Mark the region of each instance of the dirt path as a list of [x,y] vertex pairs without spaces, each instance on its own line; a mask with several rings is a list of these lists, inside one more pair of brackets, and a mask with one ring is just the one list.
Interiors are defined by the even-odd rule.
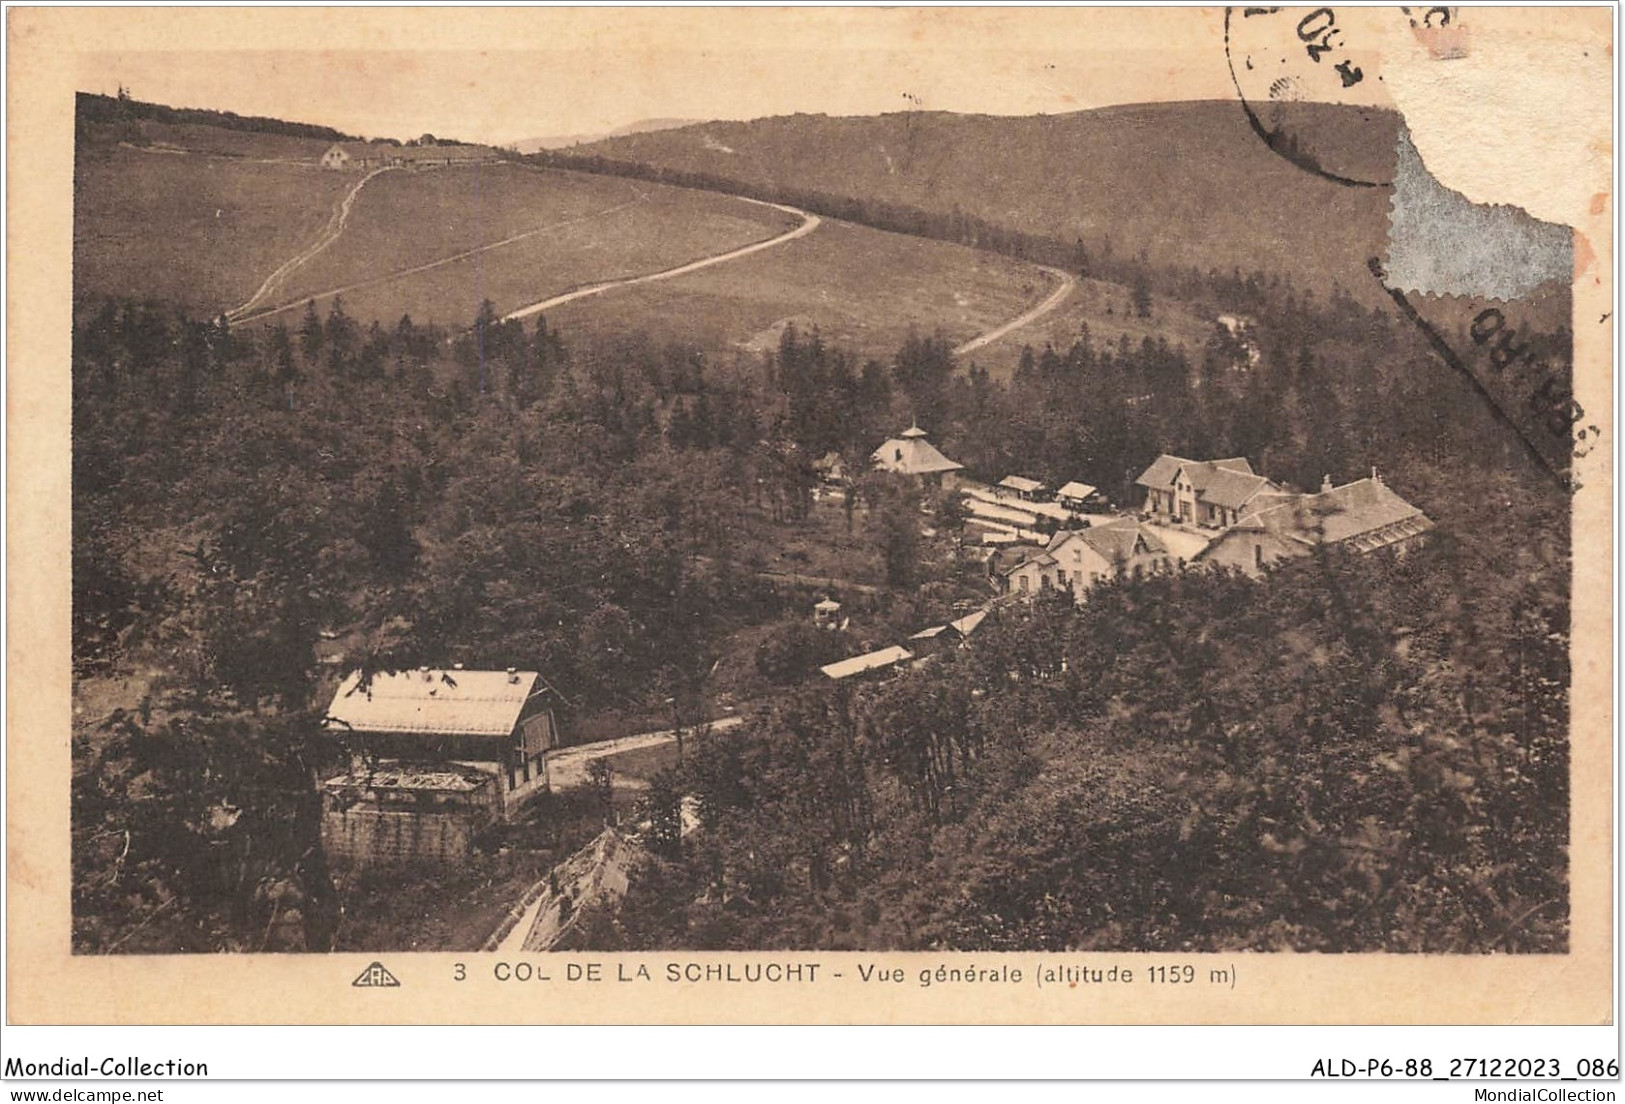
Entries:
[[536,227],[497,241],[485,244],[425,263],[308,295],[293,302],[257,312],[242,318],[227,316],[232,322],[255,321],[301,307],[308,301],[344,294],[400,279],[448,265],[555,230],[605,217],[647,201],[649,196],[638,191],[634,199],[583,215]]
[[521,308],[505,315],[503,321],[522,319],[563,304],[622,288],[674,278],[718,264],[738,259],[810,234],[823,222],[820,217],[793,207],[739,196],[742,201],[770,207],[803,218],[801,225],[785,233],[741,247],[654,273],[590,285]]
[[325,250],[341,235],[357,197],[366,184],[380,174],[391,170],[395,166],[385,166],[367,174],[351,188],[341,200],[328,224],[312,244],[276,269],[246,303],[226,313],[227,320],[234,323],[244,321],[259,304],[270,297],[292,273]]
[[[548,781],[550,789],[563,790],[586,786],[588,779],[587,768],[592,761],[615,754],[674,743],[676,738],[674,730],[662,730],[617,738],[558,750],[547,756]],[[740,716],[729,716],[708,723],[711,732],[726,731],[743,723]]]
[[954,355],[961,355],[976,351],[1035,321],[1051,312],[1067,299],[1078,284],[1077,277],[1065,271],[1047,266],[1038,266],[1061,281],[1060,286],[1038,305],[1002,326],[981,335],[953,349]]

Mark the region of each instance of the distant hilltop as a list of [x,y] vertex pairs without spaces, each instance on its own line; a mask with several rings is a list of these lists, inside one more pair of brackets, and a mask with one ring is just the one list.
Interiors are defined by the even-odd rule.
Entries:
[[116,96],[79,91],[76,98],[76,122],[82,127],[87,124],[104,125],[145,121],[174,125],[201,125],[231,130],[337,142],[360,140],[355,137],[331,127],[258,116],[244,116],[228,111],[192,108],[179,108],[131,99],[126,92]]
[[680,128],[699,124],[703,120],[666,118],[640,120],[605,132],[562,135],[528,138],[512,143],[513,147],[522,154],[534,153],[543,150],[560,149],[602,141],[614,138]]
[[[434,146],[461,149],[482,149],[451,138],[439,138],[428,134],[404,142],[391,138],[366,139],[328,126],[260,116],[246,116],[223,110],[176,107],[137,100],[122,91],[116,96],[81,91],[76,94],[76,124],[82,135],[87,128],[138,128],[143,122],[171,127],[209,127],[223,130],[319,141],[355,146],[386,145],[401,149]],[[128,137],[138,137],[133,131]]]
[[[921,110],[859,117],[800,113],[745,121],[719,121],[610,138],[578,149],[547,151],[557,166],[616,171],[637,165],[653,179],[748,194],[859,221],[892,211],[888,229],[938,221],[946,238],[982,247],[1011,232],[1054,240],[1097,276],[1125,257],[1180,272],[1272,272],[1326,295],[1337,285],[1370,304],[1390,302],[1366,266],[1373,249],[1387,239],[1390,196],[1383,188],[1351,188],[1305,171],[1258,137],[1238,99],[1110,106],[1060,115],[996,116]],[[1274,110],[1290,119],[1305,151],[1359,168],[1357,175],[1378,178],[1393,161],[1399,117],[1394,112],[1314,103],[1276,104]]]

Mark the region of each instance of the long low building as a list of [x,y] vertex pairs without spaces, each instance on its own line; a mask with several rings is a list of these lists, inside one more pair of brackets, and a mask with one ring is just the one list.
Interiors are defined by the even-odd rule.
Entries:
[[839,681],[859,676],[887,671],[913,658],[913,653],[898,645],[846,659],[824,666],[820,670],[829,679]]
[[1034,512],[1002,505],[979,498],[966,498],[965,503],[966,512],[973,517],[995,521],[1012,525],[1030,528],[1036,525],[1038,515]]
[[1197,558],[1201,562],[1234,567],[1255,575],[1280,560],[1305,556],[1319,546],[1340,548],[1358,554],[1389,548],[1401,553],[1415,546],[1435,525],[1423,512],[1390,489],[1374,471],[1371,477],[1333,488],[1328,479],[1317,494],[1273,496],[1265,507],[1240,519],[1237,524],[1215,538]]
[[362,171],[391,166],[426,167],[465,164],[496,160],[496,151],[488,147],[463,144],[397,145],[387,142],[342,142],[333,144],[319,160],[323,168],[341,171]]

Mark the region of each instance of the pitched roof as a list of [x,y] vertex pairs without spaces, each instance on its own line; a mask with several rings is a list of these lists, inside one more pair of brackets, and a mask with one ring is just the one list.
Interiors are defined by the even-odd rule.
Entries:
[[928,641],[934,639],[946,631],[948,626],[944,624],[929,627],[921,630],[911,635],[908,639],[915,640]]
[[1171,485],[1182,466],[1192,462],[1167,454],[1162,454],[1135,480],[1137,485],[1156,488],[1161,488]]
[[1186,470],[1193,486],[1199,491],[1203,490],[1216,472],[1232,472],[1251,476],[1255,474],[1245,457],[1237,457],[1206,461],[1195,461],[1169,454],[1161,454],[1136,481],[1137,485],[1160,488],[1172,484],[1181,469]]
[[1114,562],[1131,560],[1135,555],[1167,553],[1167,549],[1159,537],[1130,517],[1079,531],[1075,534],[1105,558]]
[[1389,544],[1432,528],[1431,520],[1378,479],[1367,478],[1312,495],[1303,495],[1251,514],[1240,521],[1240,527],[1314,537],[1331,544],[1346,542],[1365,550]]
[[517,672],[423,669],[412,671],[374,674],[367,689],[361,690],[361,672],[352,672],[337,689],[327,714],[329,727],[361,732],[446,733],[501,736],[511,733],[540,676],[536,671]]
[[1001,570],[1002,575],[1008,576],[1025,567],[1035,565],[1041,568],[1056,565],[1059,561],[1046,550],[1032,549],[1020,559]]
[[1096,491],[1096,487],[1076,481],[1071,481],[1064,484],[1057,492],[1057,498],[1085,499]]
[[1229,469],[1213,468],[1204,472],[1202,480],[1192,479],[1203,502],[1237,511],[1259,493],[1275,486],[1264,477]]
[[929,474],[963,469],[963,465],[950,460],[926,440],[922,432],[919,436],[911,436],[906,432],[903,437],[890,439],[876,449],[871,458],[874,464],[885,470],[908,475]]
[[987,609],[975,611],[960,618],[949,622],[948,627],[958,633],[963,637],[969,637],[987,617]]
[[888,667],[912,658],[914,654],[899,646],[892,646],[884,649],[850,658],[821,667],[821,672],[830,679],[837,680],[863,673]]
[[999,486],[1023,493],[1031,493],[1041,489],[1043,485],[1040,481],[1025,477],[1014,475],[1006,477],[1000,482]]

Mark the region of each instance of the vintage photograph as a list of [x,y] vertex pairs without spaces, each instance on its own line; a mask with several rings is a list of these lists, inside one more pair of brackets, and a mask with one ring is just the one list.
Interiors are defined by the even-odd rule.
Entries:
[[1474,8],[719,11],[667,39],[668,15],[602,9],[513,13],[532,41],[557,21],[558,47],[441,49],[422,37],[382,48],[104,49],[78,57],[71,125],[71,948],[74,957],[357,952],[977,952],[1165,952],[1559,956],[1570,953],[1574,523],[1580,464],[1612,414],[1576,401],[1573,283],[1596,255],[1568,226],[1444,182],[1383,78],[1396,41],[1443,67],[1492,41]]

